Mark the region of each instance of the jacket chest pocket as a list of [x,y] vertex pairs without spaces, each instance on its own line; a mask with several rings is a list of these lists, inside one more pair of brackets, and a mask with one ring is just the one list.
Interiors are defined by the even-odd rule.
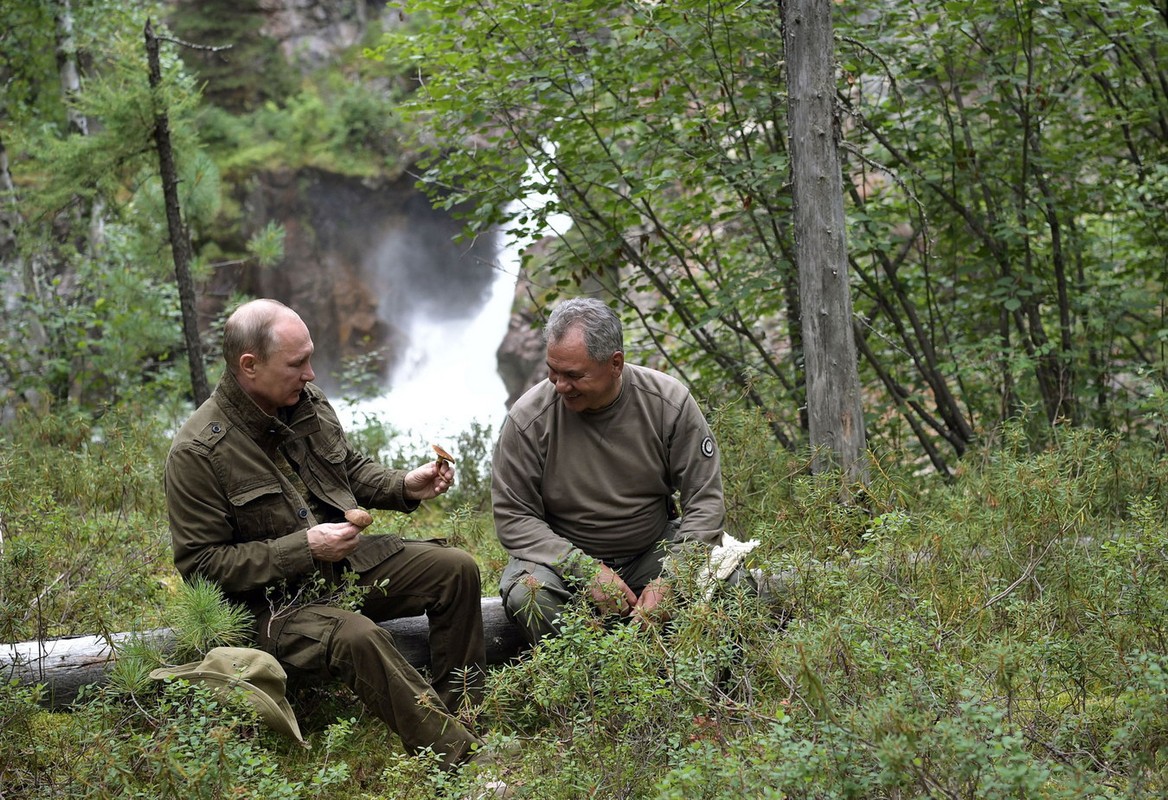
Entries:
[[356,505],[344,470],[345,452],[343,440],[333,437],[320,436],[316,442],[316,447],[310,449],[298,441],[289,454],[302,466],[301,476],[309,490],[327,502],[342,510]]
[[237,523],[236,530],[244,541],[265,540],[285,535],[293,530],[307,526],[307,509],[302,510],[300,514],[289,503],[280,484],[273,481],[229,491],[228,496],[233,507]]

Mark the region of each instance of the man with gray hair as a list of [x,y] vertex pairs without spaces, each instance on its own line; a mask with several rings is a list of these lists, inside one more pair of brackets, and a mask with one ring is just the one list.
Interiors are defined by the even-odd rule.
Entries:
[[[662,372],[624,362],[622,327],[617,314],[600,300],[576,297],[557,304],[544,329],[548,378],[525,393],[510,409],[495,447],[492,462],[492,495],[496,533],[510,557],[499,584],[507,615],[521,628],[530,643],[558,632],[558,618],[567,604],[581,592],[602,612],[630,616],[645,626],[663,618],[662,602],[672,592],[663,564],[687,541],[713,546],[721,540],[725,514],[719,456],[710,428],[687,387]],[[681,518],[675,513],[674,493],[680,502]]]

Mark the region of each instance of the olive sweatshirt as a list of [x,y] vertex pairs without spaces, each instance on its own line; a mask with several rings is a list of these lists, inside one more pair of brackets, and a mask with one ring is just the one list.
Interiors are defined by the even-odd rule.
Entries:
[[619,398],[604,410],[580,413],[565,409],[552,384],[545,380],[525,393],[511,408],[494,449],[492,465],[492,498],[498,539],[511,556],[550,567],[561,575],[579,577],[581,573],[572,566],[581,553],[594,559],[613,560],[643,553],[663,536],[673,493],[678,492],[682,514],[680,535],[715,545],[722,533],[725,513],[718,452],[709,426],[688,389],[675,378],[651,369],[626,363]]

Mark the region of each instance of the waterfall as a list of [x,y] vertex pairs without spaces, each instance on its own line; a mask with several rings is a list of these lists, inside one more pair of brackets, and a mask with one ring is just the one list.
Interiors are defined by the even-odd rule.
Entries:
[[[446,315],[414,314],[406,324],[407,352],[391,376],[387,393],[367,400],[335,404],[347,431],[376,420],[400,433],[395,443],[403,448],[414,447],[428,458],[430,442],[449,448],[460,433],[469,432],[476,423],[489,430],[493,440],[506,416],[507,391],[498,373],[497,351],[508,329],[523,250],[539,239],[551,235],[562,236],[570,226],[569,216],[555,213],[543,230],[534,232],[508,228],[498,232],[496,254],[491,264],[495,276],[481,304],[464,316],[457,316],[458,309],[449,309]],[[552,197],[532,187],[549,185],[531,166],[524,182],[528,192],[512,203],[509,212],[546,205]]]
[[496,351],[508,329],[518,270],[518,256],[512,246],[503,247],[492,265],[494,276],[481,304],[465,316],[420,314],[410,317],[404,332],[409,345],[390,378],[388,390],[382,395],[350,403],[337,402],[337,410],[347,430],[377,421],[398,431],[399,445],[415,442],[427,451],[430,442],[449,447],[459,434],[470,430],[476,422],[496,434],[506,413],[507,392],[497,370]]

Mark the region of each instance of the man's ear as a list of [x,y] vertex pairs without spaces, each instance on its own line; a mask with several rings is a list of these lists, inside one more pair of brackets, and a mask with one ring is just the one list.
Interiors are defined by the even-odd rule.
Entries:
[[249,377],[253,377],[259,362],[256,356],[250,353],[245,353],[239,357],[239,367],[240,375]]
[[623,352],[618,350],[613,355],[611,359],[611,365],[615,375],[620,375],[623,369],[624,361]]

